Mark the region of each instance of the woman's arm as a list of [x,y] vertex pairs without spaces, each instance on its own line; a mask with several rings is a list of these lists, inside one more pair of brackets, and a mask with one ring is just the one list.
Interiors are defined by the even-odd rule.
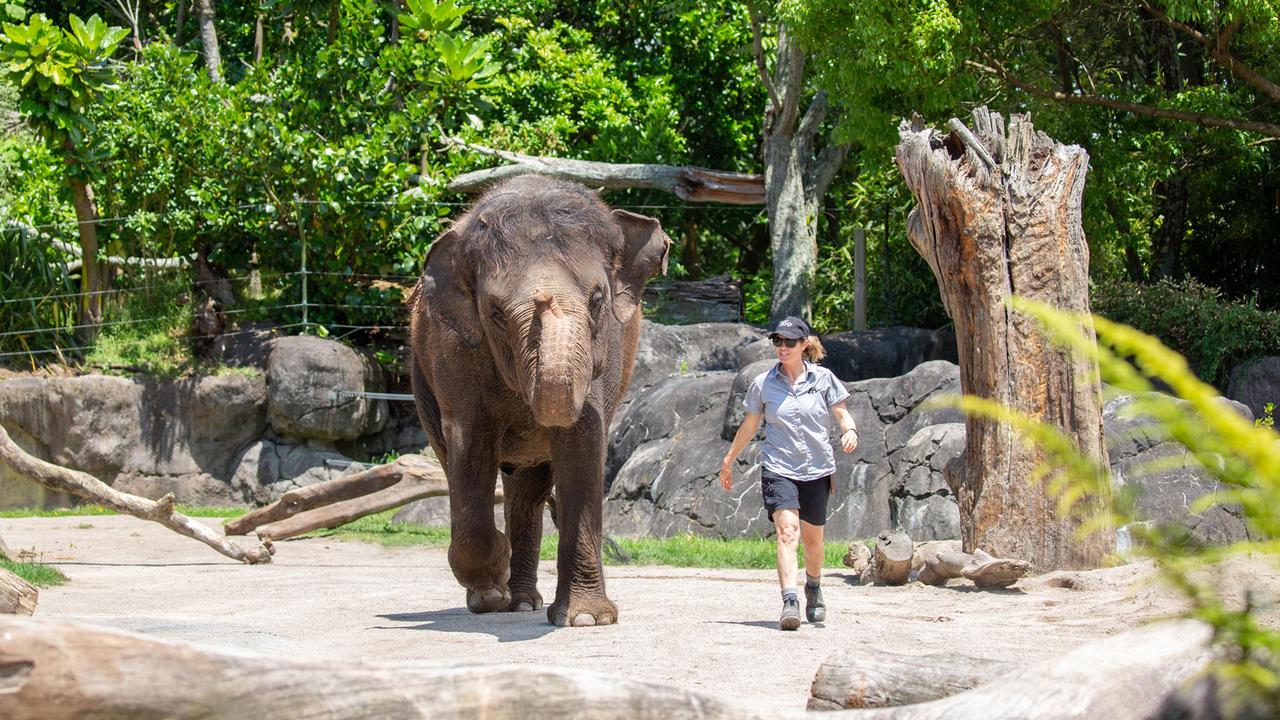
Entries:
[[725,490],[730,490],[733,482],[733,474],[732,467],[738,456],[746,446],[755,436],[759,428],[764,413],[752,413],[748,412],[735,436],[730,449],[723,460],[720,475],[721,483]]
[[831,406],[831,412],[835,417],[842,431],[840,436],[842,449],[846,454],[854,451],[858,444],[858,435],[855,423],[844,402],[842,401]]

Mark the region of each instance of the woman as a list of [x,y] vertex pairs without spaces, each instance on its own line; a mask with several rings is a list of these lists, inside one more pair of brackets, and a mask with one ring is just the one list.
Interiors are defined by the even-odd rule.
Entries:
[[810,623],[826,619],[820,583],[824,553],[823,528],[826,522],[827,500],[833,491],[832,476],[836,467],[828,430],[833,415],[841,428],[840,444],[843,451],[850,454],[857,446],[857,430],[844,402],[850,393],[830,371],[815,364],[826,355],[821,345],[802,319],[789,317],[781,321],[769,336],[777,350],[778,364],[755,378],[747,392],[744,403],[747,413],[721,466],[720,481],[725,490],[732,489],[734,461],[755,435],[763,418],[766,422],[766,433],[762,451],[762,492],[765,506],[777,534],[777,569],[784,605],[778,626],[783,630],[797,630],[801,622],[796,584],[797,576],[796,548],[798,538],[804,546],[806,615]]

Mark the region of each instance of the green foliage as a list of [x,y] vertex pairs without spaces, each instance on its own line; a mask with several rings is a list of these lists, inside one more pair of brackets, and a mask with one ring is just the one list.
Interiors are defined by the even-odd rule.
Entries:
[[61,571],[54,567],[37,563],[22,562],[12,561],[0,555],[0,567],[11,572],[37,587],[51,587],[65,584],[69,580]]
[[[1189,614],[1214,626],[1216,640],[1227,652],[1223,669],[1233,686],[1247,697],[1260,697],[1272,707],[1280,707],[1280,632],[1261,624],[1248,600],[1243,607],[1229,606],[1202,568],[1236,555],[1258,553],[1273,562],[1280,560],[1280,517],[1274,512],[1280,501],[1280,437],[1270,428],[1254,425],[1219,401],[1217,391],[1193,375],[1185,359],[1150,335],[1096,316],[1091,321],[1098,337],[1095,345],[1088,336],[1089,319],[1026,301],[1015,301],[1014,308],[1040,319],[1052,340],[1097,363],[1103,381],[1120,391],[1136,395],[1127,412],[1150,419],[1157,436],[1183,444],[1205,473],[1221,482],[1223,490],[1199,498],[1190,509],[1199,513],[1218,503],[1237,506],[1251,539],[1224,547],[1205,547],[1190,541],[1184,529],[1149,524],[1134,515],[1133,499],[1123,495],[1100,509],[1091,501],[1110,496],[1111,479],[1107,468],[1095,459],[1082,457],[1069,438],[1056,429],[981,398],[964,398],[966,411],[1008,422],[1045,451],[1046,464],[1040,473],[1059,494],[1059,511],[1084,519],[1083,532],[1127,525],[1137,538],[1136,550],[1158,560],[1164,577],[1185,593],[1191,604]],[[1154,392],[1153,378],[1165,384],[1173,394]]]
[[1260,427],[1270,428],[1274,429],[1275,425],[1274,413],[1275,409],[1275,403],[1267,402],[1263,408],[1263,416],[1255,419],[1255,424]]
[[1189,279],[1177,282],[1164,281],[1154,284],[1133,283],[1120,280],[1103,280],[1095,283],[1091,293],[1091,305],[1094,312],[1113,321],[1137,328],[1158,338],[1163,343],[1188,359],[1193,372],[1208,382],[1224,386],[1233,367],[1251,358],[1280,351],[1280,312],[1260,311],[1253,302],[1232,302],[1219,291]]

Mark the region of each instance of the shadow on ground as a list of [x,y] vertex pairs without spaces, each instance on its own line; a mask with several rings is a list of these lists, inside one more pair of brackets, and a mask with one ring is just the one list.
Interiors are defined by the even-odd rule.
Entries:
[[384,614],[377,617],[396,623],[416,623],[412,625],[373,626],[372,629],[421,630],[452,633],[485,634],[493,637],[501,643],[526,641],[540,638],[558,629],[547,621],[544,610],[522,613],[489,613],[480,615],[474,614],[464,608],[450,608],[452,609],[417,612]]

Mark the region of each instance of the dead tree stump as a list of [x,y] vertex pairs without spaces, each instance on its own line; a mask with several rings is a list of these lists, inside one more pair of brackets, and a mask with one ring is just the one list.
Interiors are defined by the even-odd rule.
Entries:
[[909,579],[912,570],[913,544],[908,534],[899,531],[878,536],[875,548],[872,552],[869,566],[863,574],[863,584],[904,585]]
[[[1089,312],[1088,283],[1089,250],[1081,225],[1081,200],[1089,158],[1080,146],[1064,146],[1034,129],[1028,115],[1012,115],[1007,133],[1003,117],[984,108],[974,111],[974,132],[952,119],[950,135],[942,136],[915,121],[902,123],[896,154],[898,167],[918,203],[908,218],[908,238],[932,268],[947,312],[954,322],[958,344],[962,390],[1060,428],[1082,453],[1106,465],[1100,381],[1096,366],[1050,344],[1034,318],[1008,310],[1007,302],[1014,294],[1070,311]],[[944,471],[960,506],[963,549],[970,553],[981,547],[1000,557],[1024,558],[1038,570],[1093,567],[1114,547],[1114,534],[1107,528],[1082,541],[1074,535],[1079,522],[1059,515],[1056,503],[1033,473],[1044,457],[1040,449],[1021,442],[1007,425],[971,416],[966,421],[966,448]],[[1085,513],[1105,507],[1109,497],[1085,498]]]

